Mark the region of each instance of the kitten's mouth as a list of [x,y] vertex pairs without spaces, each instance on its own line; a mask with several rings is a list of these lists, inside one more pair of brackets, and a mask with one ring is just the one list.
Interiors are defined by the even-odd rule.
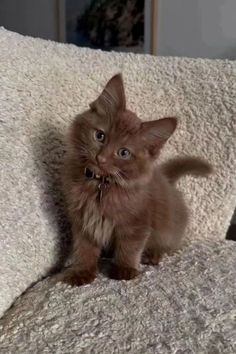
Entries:
[[88,168],[85,168],[84,173],[87,179],[92,180],[97,180],[98,182],[97,188],[98,190],[98,200],[102,200],[103,194],[106,190],[107,191],[110,186],[112,179],[111,181],[111,176],[102,176],[98,174],[95,173],[95,172]]
[[84,171],[84,173],[86,177],[86,178],[91,180],[93,179],[98,180],[98,181],[103,183],[110,184],[111,182],[111,176],[109,175],[106,176],[102,175],[96,173],[90,169],[86,167]]

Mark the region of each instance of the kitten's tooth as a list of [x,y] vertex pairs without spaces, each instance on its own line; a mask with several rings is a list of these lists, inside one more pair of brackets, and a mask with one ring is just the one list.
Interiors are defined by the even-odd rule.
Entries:
[[100,178],[100,175],[96,174],[96,178]]

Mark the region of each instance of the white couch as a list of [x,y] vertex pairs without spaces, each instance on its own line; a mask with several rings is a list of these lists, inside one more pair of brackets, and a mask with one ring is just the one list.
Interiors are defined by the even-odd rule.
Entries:
[[[236,353],[236,333],[235,329],[236,303],[236,243],[224,240],[236,202],[235,170],[236,166],[236,62],[230,61],[154,57],[147,55],[108,53],[26,37],[0,29],[0,163],[1,168],[0,271],[0,353],[159,353]],[[130,108],[145,120],[176,115],[180,121],[177,131],[163,152],[162,159],[181,154],[192,154],[207,158],[215,166],[215,174],[208,179],[183,178],[179,186],[184,193],[191,212],[191,220],[183,249],[171,257],[165,257],[159,267],[143,267],[143,275],[130,282],[116,282],[101,275],[90,285],[78,288],[71,288],[63,284],[54,285],[53,276],[43,279],[57,266],[67,253],[70,230],[64,211],[60,185],[59,171],[65,146],[66,131],[75,114],[86,109],[108,79],[119,70],[123,73]]]

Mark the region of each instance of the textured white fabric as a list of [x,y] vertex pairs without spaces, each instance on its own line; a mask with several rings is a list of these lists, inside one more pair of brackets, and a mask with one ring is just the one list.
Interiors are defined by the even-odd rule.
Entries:
[[61,198],[59,179],[59,168],[64,147],[63,140],[68,126],[75,114],[87,108],[89,103],[97,97],[106,81],[116,72],[122,71],[125,81],[129,107],[138,113],[143,120],[154,119],[172,115],[179,117],[179,127],[163,153],[163,158],[181,154],[191,154],[203,156],[211,161],[215,167],[216,174],[209,179],[195,179],[187,177],[180,184],[192,214],[191,223],[187,232],[189,238],[224,238],[235,204],[235,177],[236,161],[235,157],[236,77],[236,62],[153,57],[146,55],[107,53],[26,37],[1,29],[0,34],[0,157],[1,171],[0,192],[1,196],[0,263],[0,314],[9,307],[14,299],[18,296],[33,282],[41,278],[56,264],[59,254],[66,247],[63,238],[68,230],[63,213],[63,202]]
[[100,276],[93,284],[78,288],[71,288],[63,284],[52,285],[48,280],[39,283],[19,299],[15,305],[0,321],[0,354],[33,354],[52,353],[63,354],[96,353],[109,354],[113,353],[154,354],[236,354],[236,284],[235,280],[236,258],[236,242],[205,240],[200,243],[191,244],[180,253],[163,260],[159,267],[145,267],[141,277],[129,282],[117,282]]

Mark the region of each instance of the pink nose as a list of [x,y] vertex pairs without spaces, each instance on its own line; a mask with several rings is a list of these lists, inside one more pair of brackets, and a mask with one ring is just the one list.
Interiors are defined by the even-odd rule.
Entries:
[[97,158],[98,163],[101,164],[105,164],[107,161],[106,157],[103,155],[98,155]]

